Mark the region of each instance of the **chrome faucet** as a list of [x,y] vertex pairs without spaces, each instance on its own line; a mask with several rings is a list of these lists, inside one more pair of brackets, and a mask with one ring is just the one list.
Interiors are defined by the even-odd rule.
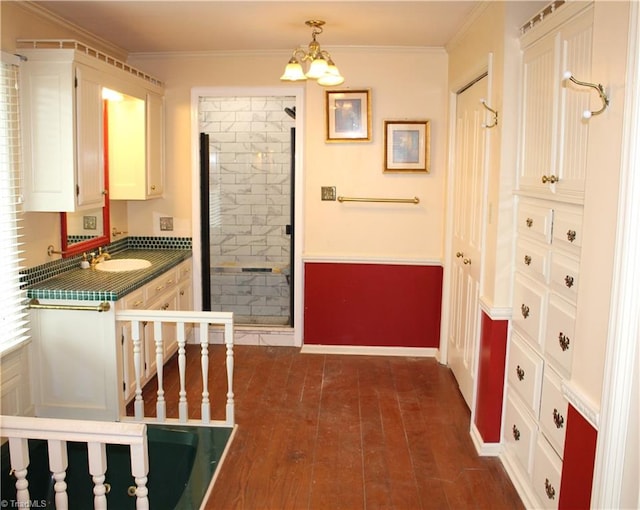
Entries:
[[91,269],[95,269],[96,265],[101,262],[107,260],[109,260],[111,257],[109,253],[105,251],[103,252],[102,248],[100,246],[97,256],[95,253],[91,253],[90,264]]

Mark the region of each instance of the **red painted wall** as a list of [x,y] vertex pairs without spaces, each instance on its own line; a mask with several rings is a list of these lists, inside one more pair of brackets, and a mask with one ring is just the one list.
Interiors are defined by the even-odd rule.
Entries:
[[489,443],[500,443],[500,436],[506,353],[508,320],[494,321],[483,312],[481,322],[481,330],[475,420],[475,424],[484,442]]
[[569,403],[567,417],[567,426],[565,440],[559,507],[560,510],[579,509],[590,509],[593,476],[596,450],[597,432],[585,418],[573,407]]
[[304,305],[304,343],[326,345],[423,347],[439,348],[442,287],[442,266],[432,266],[337,263],[306,263],[304,273],[305,280]]

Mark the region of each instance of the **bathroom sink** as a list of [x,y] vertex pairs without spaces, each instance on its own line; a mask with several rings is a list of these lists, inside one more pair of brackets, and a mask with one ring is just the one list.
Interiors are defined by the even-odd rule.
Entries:
[[147,268],[151,266],[151,262],[144,259],[111,259],[98,263],[95,267],[97,270],[109,272],[119,272],[137,270]]

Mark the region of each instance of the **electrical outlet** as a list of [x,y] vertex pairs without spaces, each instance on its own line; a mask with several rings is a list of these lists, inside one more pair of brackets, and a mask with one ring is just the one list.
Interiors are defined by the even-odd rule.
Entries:
[[335,201],[336,199],[336,187],[334,186],[322,186],[321,189],[321,200],[326,201]]
[[160,217],[160,230],[163,231],[173,231],[173,217]]

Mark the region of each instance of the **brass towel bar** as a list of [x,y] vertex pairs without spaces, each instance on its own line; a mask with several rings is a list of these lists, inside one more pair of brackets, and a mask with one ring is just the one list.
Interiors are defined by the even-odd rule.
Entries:
[[391,203],[407,203],[418,204],[420,201],[418,197],[408,198],[362,198],[348,197],[338,196],[337,199],[340,202],[368,202]]
[[110,310],[111,305],[107,302],[103,302],[98,305],[94,306],[86,305],[69,305],[47,304],[40,304],[38,300],[34,298],[28,302],[28,308],[33,309],[63,310],[91,311],[104,312]]

